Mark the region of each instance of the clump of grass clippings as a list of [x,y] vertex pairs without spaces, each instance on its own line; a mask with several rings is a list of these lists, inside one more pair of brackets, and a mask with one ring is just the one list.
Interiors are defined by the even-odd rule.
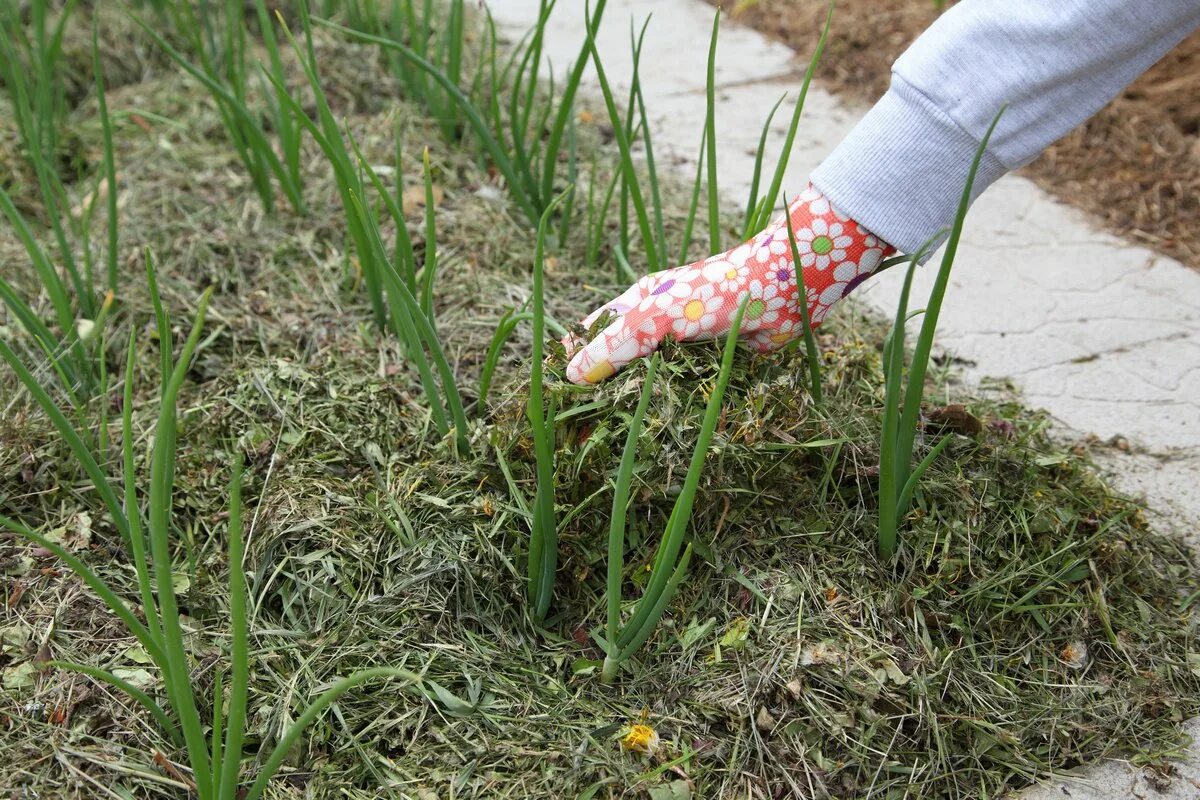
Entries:
[[349,690],[371,679],[393,677],[417,684],[419,677],[406,670],[381,667],[355,672],[331,686],[304,709],[294,723],[284,730],[248,790],[241,790],[250,670],[246,582],[243,570],[242,455],[234,455],[229,489],[230,637],[228,713],[222,669],[218,668],[211,698],[199,696],[191,677],[194,667],[185,639],[175,581],[172,539],[172,499],[175,491],[178,430],[177,399],[198,346],[212,293],[208,290],[199,300],[193,325],[176,362],[172,350],[171,324],[159,299],[153,262],[147,256],[147,277],[156,311],[163,370],[157,422],[153,432],[149,486],[144,517],[138,491],[132,418],[136,336],[130,334],[125,369],[122,423],[122,465],[123,503],[119,503],[108,481],[81,443],[83,436],[49,398],[45,390],[1,340],[0,354],[52,421],[92,480],[95,491],[106,500],[111,522],[121,533],[137,578],[144,624],[129,604],[86,563],[55,540],[37,532],[16,519],[0,514],[0,526],[51,553],[82,580],[124,625],[162,676],[168,698],[165,705],[115,672],[87,664],[53,659],[46,666],[79,673],[119,690],[147,711],[172,744],[184,753],[192,772],[187,782],[200,800],[258,800],[298,739],[318,715]]
[[[804,351],[766,356],[738,352],[688,530],[692,571],[643,649],[627,666],[630,685],[666,716],[698,714],[700,707],[735,708],[734,717],[758,731],[760,753],[770,754],[769,785],[815,785],[836,797],[907,791],[925,797],[992,796],[1068,766],[1132,748],[1154,759],[1171,751],[1176,723],[1196,713],[1200,681],[1192,669],[1196,615],[1190,599],[1200,586],[1185,546],[1151,531],[1134,504],[1111,493],[1083,461],[1049,439],[1046,420],[1007,402],[971,400],[968,407],[982,429],[969,433],[926,420],[916,434],[949,439],[914,494],[905,546],[893,561],[881,562],[874,553],[873,492],[878,452],[869,446],[882,368],[879,345],[870,345],[834,317],[823,330],[826,398],[818,415],[806,385]],[[714,345],[665,343],[651,394],[644,391],[649,369],[637,361],[615,378],[586,392],[558,383],[558,391],[557,504],[572,511],[560,526],[561,573],[585,577],[559,597],[563,613],[605,640],[612,609],[596,599],[611,591],[609,526],[614,480],[634,499],[620,593],[636,592],[646,581],[652,558],[635,554],[654,544],[672,514],[716,366]],[[634,467],[616,468],[643,398]],[[705,791],[718,795],[732,785],[703,767]],[[713,735],[712,721],[681,724],[693,738]],[[518,484],[529,480],[531,465],[516,457],[509,465]],[[600,662],[583,660],[578,668],[600,670]]]
[[[600,683],[612,487],[648,369],[638,362],[597,388],[567,386],[561,352],[549,343],[544,406],[555,402],[553,453],[559,560],[553,613],[531,625],[522,557],[537,476],[525,405],[532,341],[523,317],[498,339],[487,400],[469,397],[489,445],[455,458],[438,440],[420,376],[397,337],[379,332],[366,294],[356,291],[346,211],[329,161],[307,135],[300,163],[311,215],[266,215],[204,87],[162,59],[145,62],[134,39],[114,38],[113,57],[142,65],[124,87],[107,61],[115,152],[121,180],[121,247],[154,246],[163,306],[177,320],[191,319],[202,290],[213,286],[213,310],[180,392],[171,516],[172,574],[204,736],[211,742],[210,698],[226,695],[220,727],[230,730],[233,599],[230,454],[243,450],[248,677],[243,769],[248,776],[282,744],[289,750],[265,796],[563,797],[796,795],[991,798],[1067,767],[1120,753],[1159,769],[1181,741],[1177,723],[1200,710],[1194,649],[1197,585],[1189,549],[1149,529],[1138,505],[1107,490],[1083,457],[1049,438],[1047,419],[1011,403],[961,390],[950,367],[932,375],[979,425],[947,425],[953,415],[924,408],[916,441],[949,439],[915,493],[896,560],[881,564],[874,551],[883,324],[842,303],[818,333],[825,401],[816,414],[802,351],[764,356],[737,350],[692,509],[689,571],[654,631],[609,687]],[[166,683],[123,623],[53,553],[3,532],[0,553],[6,595],[0,606],[0,785],[29,796],[179,798],[189,790],[186,758],[143,705],[84,676],[44,668],[45,656],[107,670],[167,707]],[[422,150],[437,156],[439,274],[432,301],[459,387],[474,388],[504,313],[530,314],[532,228],[470,136],[446,146],[441,124],[404,99],[379,51],[318,28],[313,32],[321,79],[355,168],[403,162],[409,186],[380,169],[363,198],[388,255],[408,250],[380,192],[420,194]],[[0,508],[64,546],[131,605],[144,605],[132,557],[88,471],[9,368],[0,363]],[[665,344],[634,455],[620,595],[641,597],[653,552],[682,488],[721,358],[719,343]],[[560,239],[544,266],[546,329],[579,317],[613,295],[615,221],[614,148],[600,144],[603,119],[577,119],[581,162],[600,165],[591,208],[600,233]],[[121,415],[131,409],[137,487],[149,486],[148,450],[159,413],[160,348],[137,347],[133,403],[111,402],[113,435],[102,436],[99,402],[67,412],[102,478],[122,473]],[[122,299],[110,320],[106,363],[115,374],[130,327],[143,343],[157,332],[144,279],[121,261]],[[302,700],[319,696],[345,675],[383,665],[421,675],[421,684],[373,683],[343,695],[295,741],[282,742]],[[659,171],[668,243],[680,242],[693,186]],[[103,135],[92,103],[72,115],[99,177]],[[38,357],[8,318],[1,338],[31,366]],[[24,259],[25,246],[0,224],[0,253]],[[95,3],[102,35],[125,10]],[[395,269],[414,299],[422,292],[401,255]],[[38,294],[32,271],[9,281],[26,298]],[[74,208],[96,181],[65,186]],[[417,240],[423,214],[412,208],[406,222]],[[337,18],[339,0],[323,0],[320,12]],[[33,225],[46,249],[54,231]],[[741,208],[722,228],[742,226]]]

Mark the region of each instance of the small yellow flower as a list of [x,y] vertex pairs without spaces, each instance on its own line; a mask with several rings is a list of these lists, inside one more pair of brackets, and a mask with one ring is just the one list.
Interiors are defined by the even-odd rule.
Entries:
[[641,723],[630,726],[628,731],[621,739],[621,747],[628,751],[650,754],[654,753],[659,747],[660,741],[658,734],[651,726]]

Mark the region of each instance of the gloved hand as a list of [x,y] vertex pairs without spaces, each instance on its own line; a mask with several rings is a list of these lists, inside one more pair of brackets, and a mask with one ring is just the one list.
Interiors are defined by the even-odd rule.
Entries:
[[[615,299],[595,311],[582,322],[586,329],[605,311],[618,315],[595,339],[574,353],[565,375],[576,384],[596,383],[609,377],[631,361],[654,351],[666,335],[685,342],[727,335],[735,312],[747,292],[751,298],[745,313],[741,332],[743,340],[762,352],[776,349],[804,333],[786,219],[781,219],[738,247],[692,264],[647,275]],[[811,185],[788,208],[796,238],[811,323],[816,328],[833,305],[869,276],[893,249],[864,228],[833,209],[827,199]],[[569,352],[581,343],[564,340]]]

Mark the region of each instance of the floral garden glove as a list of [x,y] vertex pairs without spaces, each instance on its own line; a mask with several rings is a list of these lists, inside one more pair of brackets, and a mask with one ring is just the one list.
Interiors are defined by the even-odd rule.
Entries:
[[[645,276],[617,298],[593,312],[582,322],[586,329],[606,311],[619,315],[592,341],[576,352],[567,366],[567,379],[580,384],[596,383],[607,378],[633,360],[654,351],[666,335],[682,341],[720,337],[728,333],[734,314],[747,292],[750,296],[742,326],[742,337],[750,345],[763,352],[781,347],[804,332],[786,220],[781,219],[738,247],[699,262]],[[831,306],[865,280],[894,249],[852,220],[837,212],[823,195],[810,185],[787,209],[795,234],[811,323],[815,328],[824,318]]]

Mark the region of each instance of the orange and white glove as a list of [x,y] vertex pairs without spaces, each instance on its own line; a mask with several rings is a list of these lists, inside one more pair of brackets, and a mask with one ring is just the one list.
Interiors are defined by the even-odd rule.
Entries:
[[[736,248],[692,264],[647,275],[614,300],[597,309],[582,322],[587,329],[606,311],[618,317],[571,358],[565,374],[573,383],[590,384],[604,380],[635,359],[653,352],[665,336],[685,341],[722,337],[728,333],[734,314],[745,296],[750,295],[742,326],[742,339],[763,353],[781,347],[803,333],[795,269],[801,268],[811,322],[815,328],[825,317],[831,306],[865,280],[894,249],[852,220],[836,211],[822,194],[810,185],[788,208],[801,261],[797,266],[792,257],[786,219],[779,220]],[[563,341],[570,352],[577,342]]]

